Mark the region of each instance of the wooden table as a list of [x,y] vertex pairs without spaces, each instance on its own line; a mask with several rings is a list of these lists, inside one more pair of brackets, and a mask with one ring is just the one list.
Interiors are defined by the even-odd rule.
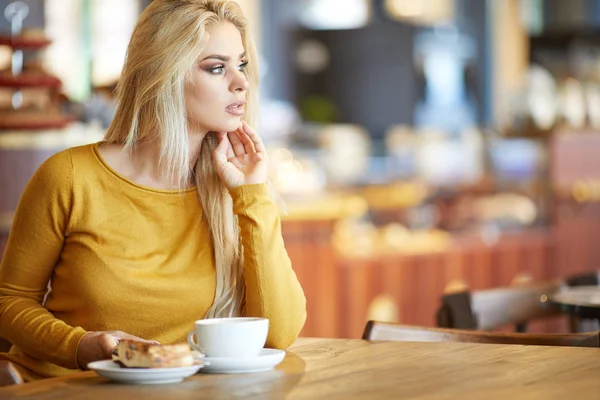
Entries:
[[592,318],[600,320],[600,286],[576,286],[574,287],[564,288],[555,294],[551,296],[551,302],[562,311],[570,315],[582,318]]
[[178,384],[137,386],[109,383],[92,372],[77,373],[67,377],[49,379],[0,389],[0,399],[80,400],[109,399],[223,399],[237,398],[302,399],[438,399],[502,399],[597,399],[600,395],[600,349],[584,348],[453,343],[374,342],[356,339],[299,339],[290,350],[285,360],[275,370],[260,373],[237,375],[220,375],[198,374]]

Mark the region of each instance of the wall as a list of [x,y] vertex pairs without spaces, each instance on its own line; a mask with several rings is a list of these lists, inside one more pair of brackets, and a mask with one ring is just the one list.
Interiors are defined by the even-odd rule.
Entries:
[[[332,99],[339,107],[339,122],[359,123],[365,126],[374,138],[381,138],[389,126],[397,124],[413,124],[413,108],[420,91],[413,65],[413,37],[420,28],[414,25],[393,21],[383,13],[381,0],[373,0],[373,18],[369,25],[361,29],[326,31],[310,31],[301,28],[296,21],[300,1],[288,0],[262,0],[263,55],[267,61],[269,68],[263,80],[263,93],[274,98],[300,103],[301,99],[310,94],[323,95]],[[491,69],[489,44],[488,7],[485,1],[473,0],[456,0],[457,16],[456,25],[476,39],[477,57],[474,80],[479,103],[477,121],[484,125],[491,119],[489,82]],[[295,48],[304,38],[314,38],[329,48],[331,64],[324,72],[315,75],[301,74],[295,66]]]
[[298,31],[294,41],[296,45],[305,39],[317,40],[326,46],[330,54],[330,66],[324,71],[316,74],[306,75],[296,71],[295,82],[296,93],[295,100],[299,104],[305,96],[320,95],[331,99],[339,109],[338,122],[356,123],[364,126],[373,137],[382,137],[390,126],[398,124],[412,124],[413,104],[416,100],[416,82],[413,64],[413,41],[415,27],[385,19],[375,18],[367,27],[352,30],[316,31]]

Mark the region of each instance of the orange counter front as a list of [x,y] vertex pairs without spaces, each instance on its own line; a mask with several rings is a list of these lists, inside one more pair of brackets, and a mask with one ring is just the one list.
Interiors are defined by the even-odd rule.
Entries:
[[[337,337],[359,337],[368,317],[368,311],[374,299],[391,299],[397,308],[396,319],[403,323],[433,327],[440,297],[447,285],[463,283],[473,290],[510,285],[514,280],[529,277],[537,281],[559,278],[600,268],[600,204],[594,204],[572,212],[569,218],[559,219],[555,226],[502,235],[496,243],[489,245],[476,236],[459,236],[452,238],[449,249],[428,254],[390,254],[373,257],[356,258],[341,256],[331,245],[333,221],[285,221],[283,229],[287,248],[307,297],[308,317],[302,336]],[[560,331],[567,328],[563,322],[532,324],[531,331]]]

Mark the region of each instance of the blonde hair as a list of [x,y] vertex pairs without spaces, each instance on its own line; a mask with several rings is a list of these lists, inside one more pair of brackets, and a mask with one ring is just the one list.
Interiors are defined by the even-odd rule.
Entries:
[[216,288],[214,302],[205,317],[209,318],[244,315],[245,309],[245,283],[242,250],[237,219],[233,212],[231,198],[226,187],[217,175],[211,156],[218,142],[215,132],[209,132],[204,138],[193,175],[190,170],[188,124],[184,93],[184,87],[187,73],[191,70],[208,39],[207,29],[213,24],[226,21],[235,25],[240,32],[248,63],[245,71],[249,86],[245,120],[252,124],[256,106],[256,90],[258,78],[256,51],[240,6],[235,1],[221,0],[154,0],[142,14],[134,30],[128,49],[127,57],[117,89],[117,111],[105,137],[106,141],[122,144],[125,150],[132,151],[138,141],[156,141],[160,146],[159,166],[169,178],[178,180],[180,188],[185,187],[193,176],[196,180],[199,200],[203,209],[203,217],[210,229],[216,272]]

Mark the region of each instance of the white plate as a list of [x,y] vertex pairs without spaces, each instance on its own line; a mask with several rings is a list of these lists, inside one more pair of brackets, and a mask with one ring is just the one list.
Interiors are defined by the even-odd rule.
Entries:
[[285,351],[276,349],[262,349],[259,355],[255,357],[205,357],[203,361],[207,362],[201,372],[212,373],[244,373],[266,371],[273,369],[277,365],[282,362],[285,357]]
[[154,384],[175,383],[180,382],[185,378],[196,374],[204,365],[200,362],[195,365],[186,367],[160,368],[124,368],[112,360],[95,361],[88,364],[88,368],[95,371],[99,375],[114,381],[131,384]]

